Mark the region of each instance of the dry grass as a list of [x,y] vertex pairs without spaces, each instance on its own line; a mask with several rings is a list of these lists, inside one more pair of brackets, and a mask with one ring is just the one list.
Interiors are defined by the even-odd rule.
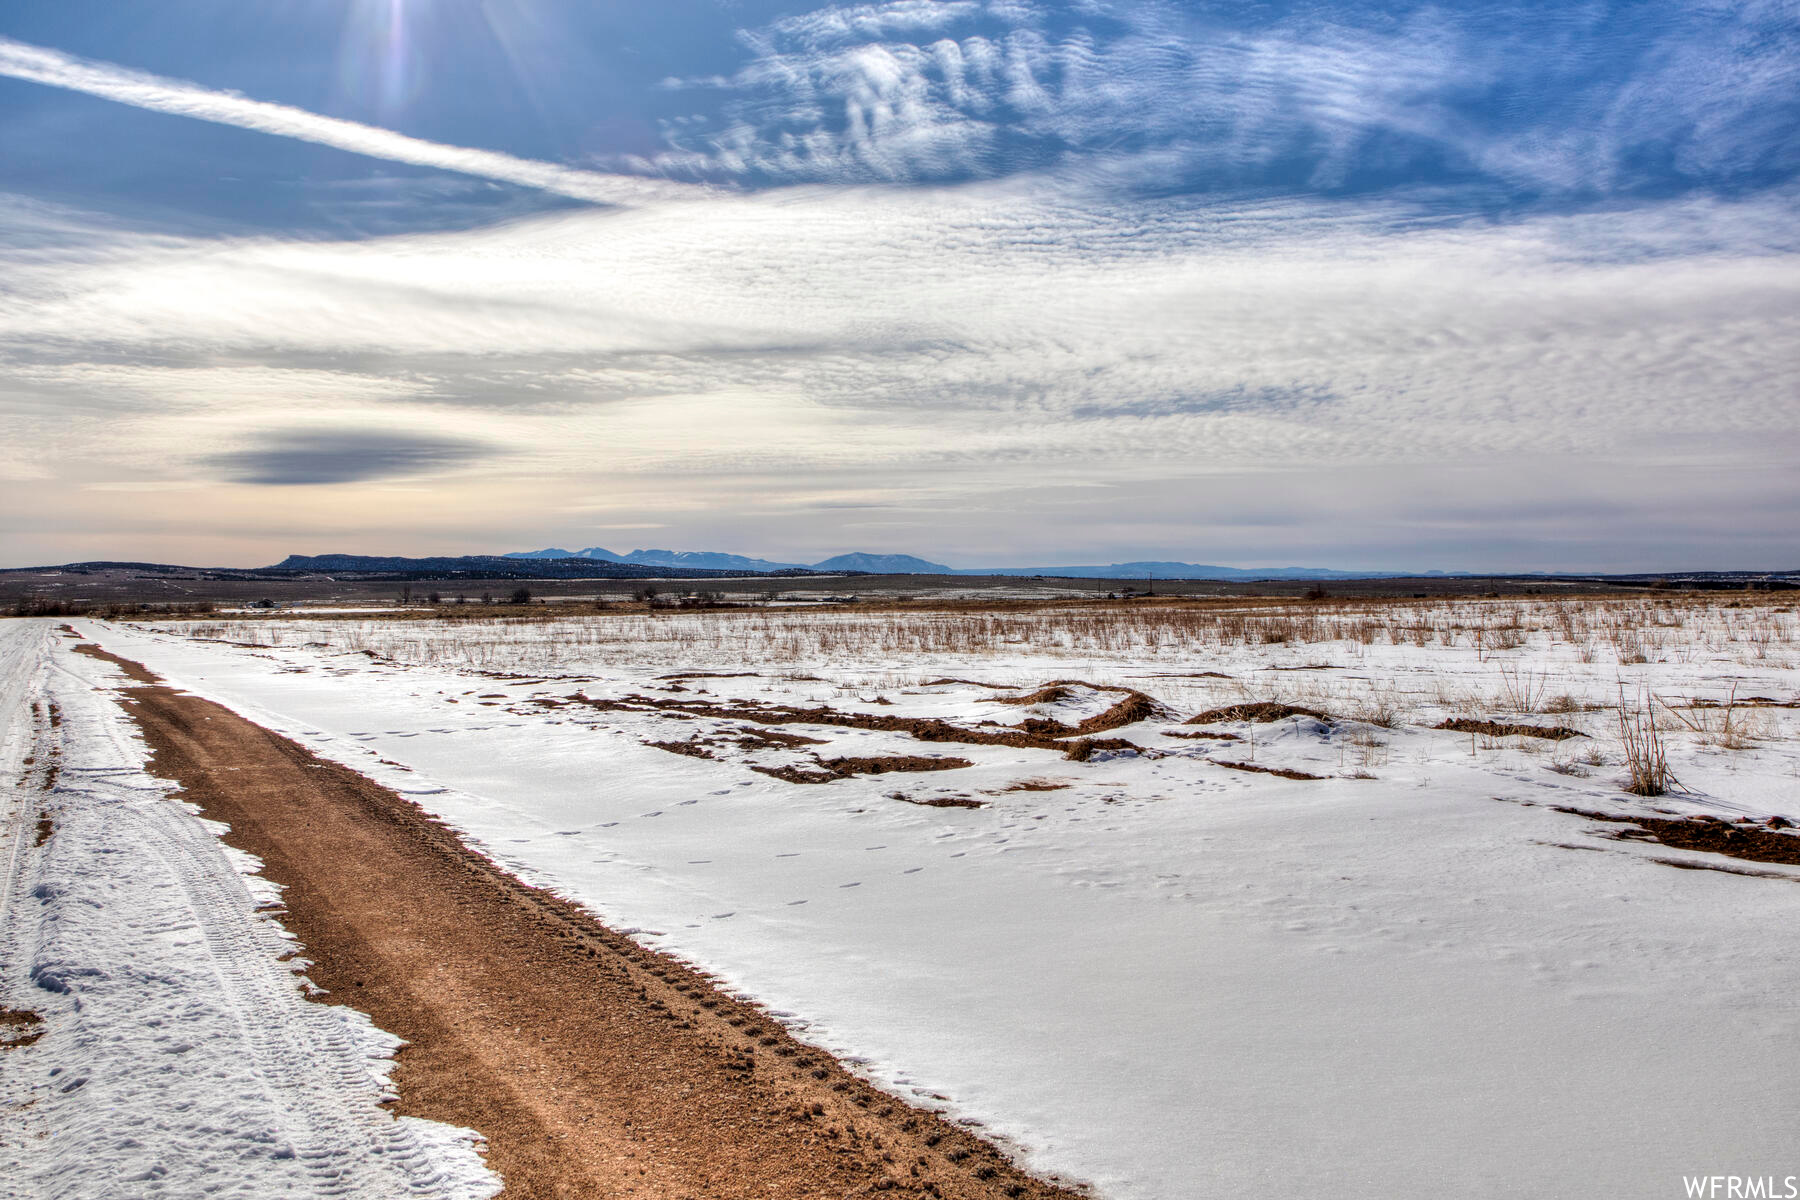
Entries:
[[[1732,608],[1714,598],[1574,601],[1328,601],[1311,604],[1264,601],[1169,601],[1130,607],[1085,603],[831,609],[754,608],[657,613],[617,606],[583,614],[555,605],[461,613],[451,606],[424,620],[319,621],[341,639],[344,625],[355,626],[353,649],[370,649],[397,660],[490,665],[478,660],[529,651],[546,660],[590,657],[583,652],[662,646],[714,663],[737,651],[762,664],[801,660],[934,656],[988,658],[1019,654],[1060,659],[1195,658],[1234,648],[1338,645],[1352,658],[1357,647],[1472,648],[1478,661],[1497,660],[1512,672],[1522,711],[1537,711],[1548,679],[1522,670],[1516,659],[1562,645],[1575,649],[1582,661],[1598,661],[1598,646],[1610,646],[1621,663],[1641,664],[1659,659],[1670,646],[1696,644],[1758,664],[1790,654],[1800,638],[1792,610],[1768,606]],[[278,645],[310,622],[250,618],[196,624],[194,635]],[[523,630],[557,626],[556,638],[529,638]]]
[[1629,778],[1625,790],[1640,796],[1660,796],[1679,786],[1668,767],[1664,745],[1655,721],[1654,708],[1645,700],[1628,707],[1622,687],[1620,693],[1619,715],[1622,746]]
[[[997,700],[1048,702],[1076,675],[1102,689],[1145,688],[1176,713],[1267,712],[1330,715],[1379,730],[1435,726],[1447,719],[1510,723],[1541,714],[1600,740],[1615,764],[1628,731],[1653,785],[1657,750],[1664,770],[1696,746],[1737,751],[1790,736],[1791,721],[1764,701],[1792,702],[1792,671],[1800,666],[1800,619],[1768,594],[1427,600],[1160,600],[1127,606],[1082,601],[877,605],[652,612],[629,606],[582,614],[552,604],[408,618],[210,619],[176,625],[186,635],[260,648],[304,647],[419,666],[539,680],[661,676],[672,686],[788,701],[800,690],[807,704],[900,701],[933,687],[981,685]],[[1537,740],[1470,733],[1470,750],[1530,754]],[[1614,692],[1621,682],[1657,694],[1613,726]],[[1577,772],[1599,763],[1556,757],[1545,766]],[[1725,689],[1741,679],[1747,699]]]

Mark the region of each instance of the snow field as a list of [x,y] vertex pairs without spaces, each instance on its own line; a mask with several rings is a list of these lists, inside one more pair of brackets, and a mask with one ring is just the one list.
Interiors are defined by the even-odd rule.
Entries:
[[[11,849],[0,928],[0,1005],[40,1016],[36,1042],[0,1049],[0,1125],[6,1194],[32,1197],[351,1196],[477,1200],[499,1190],[468,1131],[390,1114],[380,1108],[397,1041],[352,1009],[306,1001],[291,941],[270,914],[280,899],[252,859],[222,846],[218,827],[170,797],[171,786],[145,773],[147,751],[114,700],[119,674],[109,665],[71,653],[50,622],[0,622],[0,702],[6,706],[6,779],[21,779],[22,743],[37,752],[7,815]],[[47,805],[54,831],[39,841],[37,818]],[[53,754],[58,772],[53,784],[39,768]]]
[[[1258,608],[1186,622],[1129,614],[753,614],[491,623],[276,621],[126,627],[87,623],[96,641],[419,800],[508,867],[725,978],[896,1093],[942,1106],[1015,1144],[1028,1162],[1120,1197],[1679,1194],[1683,1173],[1789,1174],[1800,1087],[1781,1048],[1800,1030],[1797,869],[1771,865],[1763,878],[1666,866],[1765,866],[1621,840],[1557,808],[1800,816],[1794,709],[1758,703],[1730,735],[1714,703],[1797,698],[1794,616],[1777,606],[1542,604],[1408,606],[1391,612]],[[748,720],[753,704],[979,723],[1091,717],[1117,695],[1075,686],[1047,705],[1001,706],[993,697],[1070,678],[1144,689],[1177,715],[1111,731],[1154,753],[1102,753],[1077,763],[1045,749],[919,741],[893,730]],[[1619,686],[1655,710],[1687,794],[1643,800],[1619,790]],[[960,756],[971,767],[794,784],[750,769],[889,754]],[[1183,717],[1220,704],[1273,698],[1334,716],[1208,726],[1240,741],[1172,739]],[[1594,736],[1555,743],[1429,729],[1449,715],[1573,725]],[[1223,769],[1227,760],[1326,775],[1308,782]],[[822,745],[771,747],[755,731],[817,737]],[[690,743],[714,757],[669,753],[650,742]]]

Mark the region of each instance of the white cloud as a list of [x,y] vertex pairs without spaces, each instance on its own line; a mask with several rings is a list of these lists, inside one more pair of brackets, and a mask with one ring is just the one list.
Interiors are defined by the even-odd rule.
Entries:
[[1319,4],[1258,22],[1239,9],[1164,3],[1068,7],[1012,3],[922,5],[906,2],[830,7],[745,34],[751,60],[731,77],[690,81],[724,93],[723,119],[670,124],[668,154],[627,159],[636,168],[707,174],[753,173],[788,180],[946,180],[1049,167],[1105,172],[1110,179],[1176,175],[1212,190],[1259,183],[1275,164],[1309,163],[1312,186],[1337,186],[1359,165],[1390,169],[1401,163],[1482,173],[1504,183],[1563,192],[1604,193],[1643,182],[1644,155],[1669,161],[1651,169],[1698,181],[1800,163],[1792,132],[1800,107],[1800,65],[1791,5],[1645,5],[1629,18],[1593,4],[1519,12]]
[[127,69],[0,37],[0,76],[72,90],[140,108],[301,140],[379,159],[452,171],[520,185],[599,204],[628,205],[695,195],[693,186],[588,171],[488,150],[435,143],[383,129]]
[[[1774,250],[1786,203],[1678,205],[1603,218],[1408,227],[1395,210],[1348,215],[1312,206],[1085,208],[1045,187],[991,185],[940,190],[800,190],[665,208],[555,215],[488,230],[331,243],[142,240],[0,262],[13,301],[0,310],[0,364],[10,396],[52,396],[35,407],[13,399],[12,416],[42,430],[40,445],[65,445],[56,422],[84,421],[76,441],[146,468],[186,471],[183,448],[329,410],[333,423],[397,423],[528,449],[530,469],[558,478],[682,476],[704,491],[741,472],[892,471],[897,489],[928,467],[985,473],[996,486],[1040,474],[1333,469],[1414,462],[1479,464],[1569,454],[1668,460],[1800,453],[1787,402],[1800,383],[1800,277],[1793,253]],[[1669,255],[1698,226],[1717,239],[1705,254]],[[145,367],[177,354],[202,365]]]
[[[806,560],[847,547],[841,528],[933,555],[993,561],[1094,545],[1129,556],[1260,562],[1298,557],[1340,565],[1537,566],[1518,545],[1558,545],[1563,564],[1682,547],[1748,564],[1790,546],[1800,362],[1800,249],[1791,190],[1505,221],[1446,217],[1429,192],[1377,202],[1117,200],[1110,177],[1254,165],[1303,146],[1318,183],[1337,179],[1373,141],[1399,134],[1462,154],[1502,176],[1606,191],[1637,144],[1679,124],[1669,147],[1711,169],[1748,170],[1750,141],[1719,133],[1738,113],[1712,49],[1653,54],[1635,105],[1579,96],[1590,127],[1475,134],[1442,97],[1492,78],[1498,51],[1431,13],[1371,31],[1323,16],[1251,32],[1202,29],[1191,7],[1136,8],[1128,21],[1089,5],[1092,30],[1054,29],[1026,4],[908,3],[829,8],[752,35],[730,127],[692,136],[662,163],[824,180],[1008,176],[964,186],[796,186],[752,194],[662,191],[643,181],[489,157],[0,42],[0,71],[155,108],[625,204],[472,230],[340,241],[146,236],[46,206],[0,200],[0,445],[0,501],[43,541],[64,528],[134,535],[192,520],[245,543],[287,529],[350,539],[379,510],[388,540],[324,548],[465,549],[489,530],[501,549],[578,540],[580,528],[668,526],[669,540]],[[220,461],[279,466],[359,446],[368,481],[397,464],[455,481],[379,507],[356,479],[279,502],[217,477]],[[1746,92],[1779,116],[1788,67],[1749,44]],[[391,440],[411,431],[496,453],[438,456]],[[1047,149],[1041,173],[1008,175],[1021,139]],[[1486,537],[1508,560],[1445,557]],[[1692,83],[1679,107],[1658,79]],[[599,524],[542,526],[559,511]]]

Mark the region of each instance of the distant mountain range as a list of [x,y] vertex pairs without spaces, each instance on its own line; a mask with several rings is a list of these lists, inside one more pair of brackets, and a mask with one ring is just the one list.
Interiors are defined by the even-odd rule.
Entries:
[[[409,557],[329,554],[325,555],[292,555],[268,570],[351,576],[379,575],[479,579],[589,579],[596,578],[643,579],[680,578],[709,579],[744,575],[746,571],[666,566],[579,558],[525,559],[490,555],[415,558]],[[759,573],[796,575],[813,573],[797,570]]]
[[504,558],[542,560],[579,559],[636,565],[692,569],[762,572],[806,570],[827,572],[850,571],[885,574],[955,574],[949,567],[907,555],[874,555],[858,553],[841,555],[811,564],[780,562],[720,552],[641,549],[621,555],[598,546],[577,551],[552,548],[536,551],[507,553]]
[[640,549],[622,555],[598,546],[575,551],[558,548],[504,554],[502,558],[518,560],[562,560],[577,559],[640,566],[746,572],[798,571],[977,576],[1039,576],[1106,579],[1277,580],[1333,580],[1400,577],[1420,574],[1400,571],[1344,571],[1322,568],[1293,567],[1250,569],[1165,561],[1145,561],[1099,565],[956,568],[909,555],[855,553],[843,554],[811,564],[788,563],[719,552]]

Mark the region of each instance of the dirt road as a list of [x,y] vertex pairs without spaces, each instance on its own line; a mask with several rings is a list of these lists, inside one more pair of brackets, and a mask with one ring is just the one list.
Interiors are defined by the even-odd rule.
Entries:
[[614,933],[575,907],[504,873],[409,801],[209,702],[163,686],[145,668],[85,646],[82,651],[119,663],[136,682],[125,704],[156,754],[150,769],[175,783],[207,816],[231,825],[227,841],[263,859],[265,875],[286,887],[284,925],[301,939],[313,981],[409,1042],[395,1074],[399,1111],[477,1129],[489,1140],[489,1163],[506,1180],[506,1197],[833,1198],[880,1192],[939,1197],[1072,1197],[1078,1194],[1025,1175],[970,1132],[868,1086],[827,1055],[797,1042],[759,1010],[722,994],[705,976]]

